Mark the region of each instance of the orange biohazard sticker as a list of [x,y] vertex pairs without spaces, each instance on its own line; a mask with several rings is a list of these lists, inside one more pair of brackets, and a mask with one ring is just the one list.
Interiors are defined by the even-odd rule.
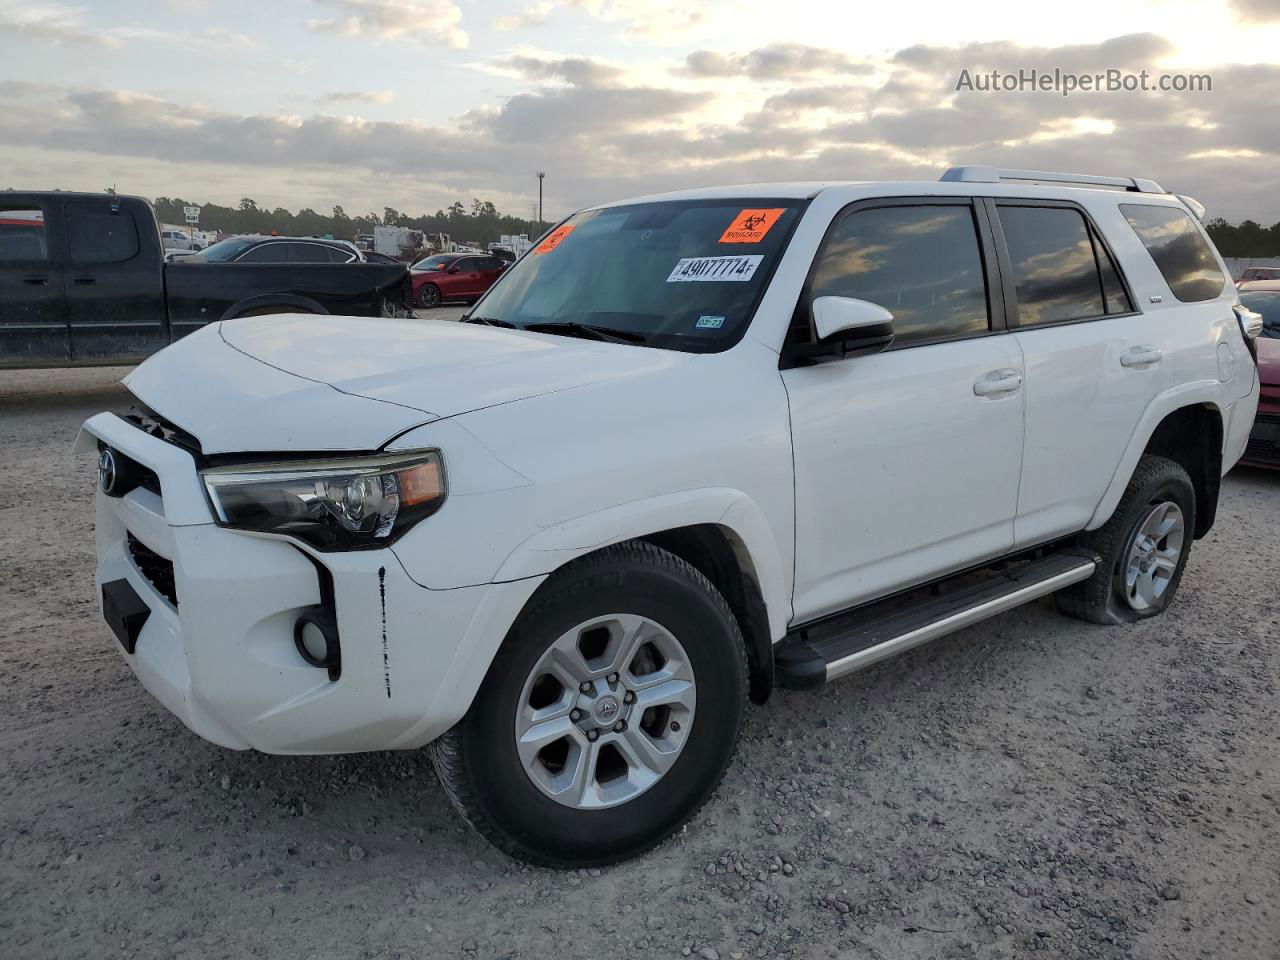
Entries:
[[543,240],[533,251],[536,254],[544,254],[553,251],[568,235],[574,229],[574,225],[568,224],[557,228],[547,235]]
[[719,243],[759,243],[771,228],[786,211],[784,207],[773,209],[743,209],[720,237]]

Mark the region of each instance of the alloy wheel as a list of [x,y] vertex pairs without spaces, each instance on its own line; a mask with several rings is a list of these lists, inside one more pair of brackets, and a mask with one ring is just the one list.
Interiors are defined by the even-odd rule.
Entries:
[[1127,553],[1123,588],[1126,600],[1134,611],[1146,611],[1158,605],[1164,597],[1176,572],[1183,548],[1186,534],[1184,515],[1178,505],[1171,501],[1164,501],[1152,506],[1139,522]]
[[516,747],[525,773],[542,792],[563,805],[579,809],[601,809],[628,802],[652,787],[672,768],[687,741],[694,721],[696,686],[692,667],[682,645],[670,631],[647,617],[629,614],[610,614],[582,622],[556,639],[541,656],[524,684],[515,719]]

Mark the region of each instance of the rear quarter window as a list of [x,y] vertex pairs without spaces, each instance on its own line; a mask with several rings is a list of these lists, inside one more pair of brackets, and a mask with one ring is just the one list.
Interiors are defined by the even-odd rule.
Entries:
[[1214,299],[1222,293],[1226,280],[1209,245],[1189,214],[1177,208],[1143,204],[1120,204],[1120,210],[1142,242],[1175,297],[1181,302],[1199,302]]

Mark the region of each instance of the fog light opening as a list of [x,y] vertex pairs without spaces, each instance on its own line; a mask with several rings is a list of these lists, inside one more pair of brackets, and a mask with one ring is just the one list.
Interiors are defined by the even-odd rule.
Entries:
[[330,681],[338,679],[341,665],[340,649],[336,621],[331,611],[324,607],[314,607],[299,616],[294,627],[294,644],[301,658],[312,666],[328,669]]

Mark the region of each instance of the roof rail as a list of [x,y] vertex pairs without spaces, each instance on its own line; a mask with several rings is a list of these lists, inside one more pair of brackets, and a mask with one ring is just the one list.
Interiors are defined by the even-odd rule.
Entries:
[[949,168],[941,177],[940,181],[997,183],[1003,181],[1020,181],[1067,184],[1080,186],[1112,188],[1135,192],[1163,194],[1167,192],[1154,180],[1138,178],[1093,176],[1089,175],[1018,169],[1006,169],[983,165],[969,165]]

